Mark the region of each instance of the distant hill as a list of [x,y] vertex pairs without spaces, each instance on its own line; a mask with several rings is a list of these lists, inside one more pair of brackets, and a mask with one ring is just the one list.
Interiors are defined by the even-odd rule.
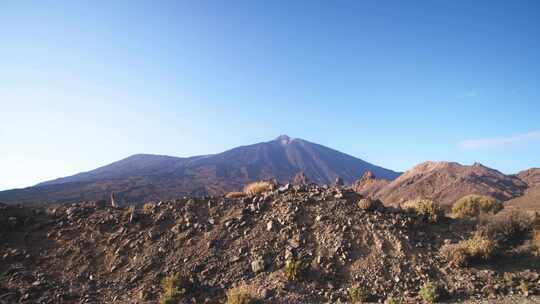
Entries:
[[24,203],[45,203],[108,199],[113,191],[120,202],[142,202],[150,200],[164,200],[186,195],[195,195],[220,194],[229,191],[242,189],[243,185],[251,181],[274,178],[283,182],[291,180],[297,173],[302,172],[313,182],[322,184],[331,183],[339,176],[348,184],[368,171],[386,179],[392,180],[399,176],[397,172],[376,166],[360,159],[315,143],[300,139],[293,139],[284,135],[274,140],[236,148],[217,154],[185,158],[157,155],[138,154],[91,171],[44,182],[30,188],[9,190],[0,192],[0,202],[11,203],[19,202]]
[[477,194],[488,195],[498,199],[504,201],[523,195],[528,187],[527,183],[523,181],[517,176],[505,174],[477,163],[471,166],[462,165],[454,162],[424,162],[407,171],[393,181],[386,181],[376,178],[376,174],[366,176],[354,184],[356,190],[363,194],[377,197],[387,204],[392,205],[408,199],[423,198],[432,199],[444,205],[451,205],[458,199],[469,194]]

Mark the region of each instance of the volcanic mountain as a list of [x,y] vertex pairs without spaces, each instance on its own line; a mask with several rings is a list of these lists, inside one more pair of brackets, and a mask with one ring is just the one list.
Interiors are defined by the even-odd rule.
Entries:
[[251,181],[274,178],[282,182],[290,181],[298,173],[302,171],[311,182],[323,184],[331,183],[339,176],[348,184],[369,170],[380,177],[391,180],[399,176],[399,173],[374,165],[354,157],[315,143],[300,139],[294,139],[284,135],[274,140],[235,148],[218,154],[182,158],[169,156],[141,154],[137,154],[94,170],[41,183],[30,188],[9,190],[0,192],[0,202],[9,203],[39,203],[44,202],[48,203],[108,199],[114,192],[117,201],[134,203],[152,200],[165,200],[190,195],[200,196],[221,194],[228,191],[239,190],[245,184]]
[[468,166],[453,162],[424,162],[407,171],[393,181],[380,180],[376,174],[367,173],[358,181],[352,184],[356,191],[362,194],[377,197],[387,205],[397,204],[405,200],[420,198],[432,199],[444,205],[451,205],[458,199],[469,194],[478,194],[491,196],[500,200],[505,201],[523,195],[528,186],[526,182],[520,179],[527,177],[532,183],[536,180],[534,175],[529,171],[525,171],[519,175],[506,175],[496,170],[489,168],[478,163]]

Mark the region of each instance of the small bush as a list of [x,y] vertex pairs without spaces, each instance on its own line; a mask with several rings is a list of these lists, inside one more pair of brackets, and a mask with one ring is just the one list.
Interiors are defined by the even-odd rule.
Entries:
[[424,301],[428,303],[433,303],[438,302],[441,296],[441,289],[439,285],[433,282],[429,281],[428,281],[420,288],[419,293],[420,296],[423,300]]
[[366,303],[369,299],[369,294],[368,290],[364,287],[358,286],[353,286],[348,289],[348,294],[352,304],[362,303]]
[[308,267],[307,263],[301,260],[287,260],[285,264],[284,272],[287,279],[291,281],[295,281],[301,278],[306,271]]
[[177,274],[163,278],[161,285],[162,289],[163,290],[159,300],[159,304],[175,304],[179,302],[189,290],[191,283],[189,280]]
[[240,287],[238,287],[230,289],[227,293],[227,304],[254,304],[259,302],[259,299],[257,297],[254,292],[253,292],[248,288],[244,286]]
[[464,266],[469,264],[475,260],[487,260],[495,253],[495,243],[491,240],[485,238],[477,231],[472,238],[461,241],[456,244],[452,244],[443,246],[440,251],[441,254],[447,261],[456,266]]
[[502,203],[492,197],[479,195],[467,195],[456,201],[452,208],[452,214],[456,217],[461,218],[476,217],[482,214],[495,214],[503,209]]
[[437,204],[431,200],[425,199],[418,199],[414,200],[410,200],[406,202],[401,207],[407,210],[414,212],[428,221],[434,223],[438,222],[444,215],[444,210]]
[[243,197],[246,195],[242,192],[235,191],[231,192],[230,192],[225,195],[226,198],[238,198]]
[[273,184],[267,181],[257,181],[259,182],[254,182],[249,184],[244,187],[244,192],[245,194],[250,196],[262,193],[273,189]]

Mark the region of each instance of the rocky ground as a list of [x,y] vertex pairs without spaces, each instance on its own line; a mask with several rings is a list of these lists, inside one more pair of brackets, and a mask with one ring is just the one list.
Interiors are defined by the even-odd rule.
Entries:
[[[249,290],[268,303],[307,303],[350,302],[347,291],[352,286],[361,286],[368,291],[370,302],[383,302],[390,297],[401,298],[408,303],[420,303],[419,288],[427,281],[436,282],[445,288],[444,302],[499,303],[535,303],[540,292],[540,259],[532,254],[500,255],[487,262],[464,268],[450,266],[439,254],[441,245],[457,242],[471,235],[475,228],[475,222],[446,218],[437,223],[429,223],[414,214],[397,209],[379,207],[374,210],[362,210],[357,203],[361,197],[350,189],[313,186],[290,186],[251,197],[231,198],[218,197],[186,198],[165,202],[149,203],[134,209],[126,207],[114,208],[103,203],[89,202],[43,207],[0,206],[0,303],[156,303],[162,290],[160,283],[165,276],[180,274],[190,280],[192,284],[183,301],[187,303],[226,303],[226,290],[238,285],[248,286]],[[285,260],[305,261],[308,265],[304,274],[296,281],[289,280],[284,273]],[[530,288],[525,294],[520,285],[525,281]]]

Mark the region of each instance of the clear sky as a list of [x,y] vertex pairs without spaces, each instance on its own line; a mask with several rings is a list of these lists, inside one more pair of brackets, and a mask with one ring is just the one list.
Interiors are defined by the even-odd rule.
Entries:
[[540,1],[445,1],[132,1],[30,1],[0,0],[0,189],[29,186],[41,181],[92,169],[136,153],[149,153],[182,156],[215,153],[240,145],[270,140],[282,133],[320,143],[390,169],[404,170],[424,160],[449,160],[469,164],[476,161],[508,173],[540,165]]

